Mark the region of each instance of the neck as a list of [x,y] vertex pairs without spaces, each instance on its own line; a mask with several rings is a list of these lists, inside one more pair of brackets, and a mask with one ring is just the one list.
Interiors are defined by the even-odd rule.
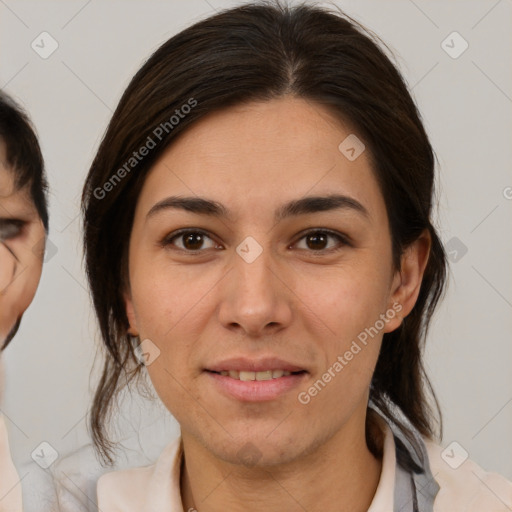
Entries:
[[382,464],[367,448],[364,427],[359,428],[356,435],[344,428],[318,447],[312,452],[285,464],[249,468],[222,461],[186,432],[182,432],[184,455],[181,474],[181,492],[184,511],[217,512],[228,510],[235,512],[254,512],[264,510],[268,512],[287,510],[316,512],[335,509],[340,512],[368,511],[379,482]]

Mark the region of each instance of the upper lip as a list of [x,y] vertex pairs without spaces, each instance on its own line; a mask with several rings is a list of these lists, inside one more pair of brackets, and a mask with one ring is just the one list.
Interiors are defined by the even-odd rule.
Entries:
[[208,366],[205,370],[217,372],[234,370],[239,371],[250,371],[257,372],[269,370],[274,370],[278,369],[291,372],[307,371],[304,368],[291,363],[276,357],[264,357],[256,359],[252,359],[244,357],[237,357],[224,360],[221,361]]

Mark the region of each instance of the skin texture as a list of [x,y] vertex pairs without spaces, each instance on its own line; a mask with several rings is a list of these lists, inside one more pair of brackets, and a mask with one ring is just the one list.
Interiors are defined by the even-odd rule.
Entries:
[[7,337],[30,304],[34,296],[41,276],[44,250],[45,230],[42,222],[32,201],[27,186],[20,190],[16,190],[14,184],[14,175],[6,164],[4,144],[0,141],[0,348],[4,343]]
[[[430,245],[427,232],[403,254],[401,273],[393,271],[390,234],[385,206],[366,151],[350,162],[337,147],[352,131],[329,114],[323,107],[297,98],[288,98],[248,104],[209,115],[190,128],[165,152],[148,175],[137,203],[129,250],[129,288],[124,295],[131,333],[150,340],[161,352],[146,368],[162,401],[180,423],[185,456],[181,485],[185,511],[194,506],[198,511],[334,510],[368,510],[380,478],[381,462],[372,456],[365,443],[365,418],[371,380],[383,334],[397,328],[416,302]],[[205,368],[228,357],[255,357],[274,355],[308,371],[298,387],[268,402],[242,402],[220,393]],[[296,395],[312,386],[362,332],[395,304],[401,305],[401,310],[307,405],[299,402]],[[310,213],[274,222],[274,210],[291,199],[340,193],[359,201],[368,212],[368,217],[350,209]],[[148,217],[149,209],[170,195],[206,197],[229,207],[231,218],[215,218],[175,209],[163,209]],[[235,250],[248,235],[256,239],[263,252],[249,264]],[[305,236],[304,230],[324,228],[348,237],[348,245],[332,237],[319,242]],[[195,228],[207,232],[202,244],[187,244],[187,235],[169,240],[179,228]],[[257,454],[249,464],[242,455],[248,450]]]

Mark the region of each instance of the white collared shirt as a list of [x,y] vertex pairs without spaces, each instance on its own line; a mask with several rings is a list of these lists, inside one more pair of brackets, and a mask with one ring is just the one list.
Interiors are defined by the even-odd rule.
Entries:
[[[99,479],[97,489],[98,506],[101,512],[152,512],[156,511],[177,512],[184,512],[180,490],[180,471],[183,453],[181,437],[178,437],[165,448],[155,464],[144,467],[107,473]],[[441,457],[442,448],[433,442],[423,438],[432,474],[440,488],[434,500],[434,512],[510,512],[512,508],[512,483],[499,475],[486,472],[475,463],[468,459],[455,470]],[[382,469],[377,489],[368,512],[393,512],[396,504],[394,494],[397,463],[396,458],[396,447],[392,429],[383,421],[382,426],[384,437]]]

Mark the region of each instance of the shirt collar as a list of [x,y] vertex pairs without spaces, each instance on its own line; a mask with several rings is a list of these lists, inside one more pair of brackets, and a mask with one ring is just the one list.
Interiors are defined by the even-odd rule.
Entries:
[[434,501],[440,489],[438,482],[433,477],[424,439],[417,429],[400,412],[401,419],[407,428],[407,432],[394,421],[386,420],[379,409],[374,404],[369,405],[377,412],[381,421],[386,421],[387,433],[391,432],[394,440],[395,468],[393,507],[393,512],[433,512]]

